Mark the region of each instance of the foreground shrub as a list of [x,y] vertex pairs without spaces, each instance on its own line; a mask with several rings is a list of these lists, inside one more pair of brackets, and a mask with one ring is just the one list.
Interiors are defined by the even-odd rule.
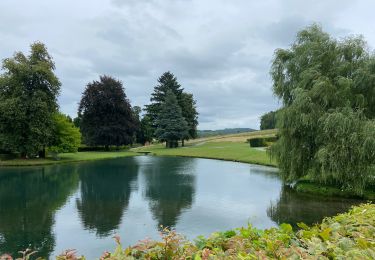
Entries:
[[[115,237],[118,245],[114,253],[105,252],[100,259],[116,260],[137,259],[192,259],[196,260],[207,259],[375,259],[375,204],[365,204],[351,208],[349,212],[325,219],[319,224],[310,227],[303,223],[298,224],[300,230],[294,232],[290,224],[283,224],[278,227],[264,230],[257,229],[250,225],[237,229],[224,232],[217,232],[208,237],[200,236],[193,242],[188,241],[184,237],[172,230],[163,229],[161,233],[162,241],[147,240],[141,241],[136,245],[123,249],[119,237]],[[77,257],[74,250],[68,250],[55,259],[60,260],[84,260],[84,257]],[[1,260],[9,258],[0,258]]]

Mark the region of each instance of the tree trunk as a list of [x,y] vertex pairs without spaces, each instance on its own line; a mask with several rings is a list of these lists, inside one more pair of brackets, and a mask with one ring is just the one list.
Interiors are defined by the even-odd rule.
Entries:
[[27,155],[26,152],[21,152],[21,156],[20,154],[21,158],[22,159],[27,159]]
[[38,152],[39,158],[46,158],[46,151],[44,146],[42,150]]
[[183,148],[184,146],[184,140],[183,138],[181,144]]
[[105,145],[105,151],[109,151],[109,145]]

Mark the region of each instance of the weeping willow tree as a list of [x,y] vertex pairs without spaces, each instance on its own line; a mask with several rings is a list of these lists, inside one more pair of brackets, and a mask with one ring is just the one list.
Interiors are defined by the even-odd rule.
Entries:
[[280,49],[276,50],[272,65],[271,72],[274,94],[283,102],[283,107],[278,115],[277,126],[280,131],[280,139],[272,149],[273,154],[278,162],[284,181],[296,181],[303,177],[307,177],[321,183],[335,185],[343,189],[350,190],[357,194],[361,194],[365,188],[375,180],[375,57],[369,53],[367,45],[361,37],[352,37],[341,40],[333,39],[317,25],[313,25],[299,32],[295,41],[289,49]]

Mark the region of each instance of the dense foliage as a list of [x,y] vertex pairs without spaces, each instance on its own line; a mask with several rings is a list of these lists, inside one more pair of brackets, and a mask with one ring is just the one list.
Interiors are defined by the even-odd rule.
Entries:
[[161,141],[166,142],[166,146],[170,148],[177,147],[177,142],[183,138],[188,135],[188,124],[182,114],[181,108],[179,107],[177,99],[173,92],[169,90],[162,105],[156,121],[157,128],[155,132],[156,137]]
[[171,91],[175,96],[177,100],[178,105],[180,108],[182,115],[187,123],[188,131],[182,136],[180,140],[187,140],[191,138],[196,138],[197,136],[198,114],[196,108],[196,102],[194,99],[192,94],[186,93],[185,94],[184,90],[178,82],[176,77],[170,72],[165,72],[158,80],[158,85],[154,87],[154,91],[151,96],[151,104],[146,105],[147,117],[151,122],[151,129],[153,132],[152,134],[156,136],[155,133],[156,129],[159,127],[158,122],[160,122],[159,118],[162,111],[162,107],[165,102],[168,91]]
[[347,38],[339,41],[332,38],[317,25],[313,25],[298,33],[296,41],[292,45],[290,49],[278,49],[275,53],[271,71],[274,92],[282,101],[283,107],[278,114],[277,128],[279,128],[280,139],[273,148],[273,152],[278,162],[282,177],[288,181],[292,181],[307,177],[324,184],[332,184],[346,190],[350,190],[360,195],[369,183],[374,180],[375,169],[375,57],[368,52],[368,47],[361,37]]
[[273,136],[275,137],[259,137],[251,138],[247,140],[249,143],[251,148],[252,147],[264,147],[272,145],[273,143],[277,141],[277,136]]
[[94,81],[88,84],[83,94],[79,107],[80,127],[85,144],[90,145],[103,145],[107,147],[111,145],[119,146],[133,143],[134,135],[137,127],[137,123],[129,102],[125,94],[123,86],[121,82],[109,76],[101,76],[99,81]]
[[[123,249],[119,237],[115,237],[118,245],[114,253],[105,252],[100,259],[120,260],[133,259],[251,259],[375,259],[375,204],[364,204],[352,208],[349,212],[325,219],[321,223],[310,227],[303,223],[298,224],[300,230],[295,232],[290,224],[282,224],[277,228],[262,230],[257,229],[250,225],[238,229],[214,233],[208,238],[200,236],[192,243],[174,231],[164,229],[161,233],[163,241],[144,240],[133,246]],[[84,260],[84,257],[76,257],[76,250],[68,250],[55,259],[62,260]]]
[[51,146],[48,149],[49,151],[57,153],[64,153],[77,152],[79,147],[81,143],[81,134],[78,128],[76,128],[71,120],[65,115],[60,113],[56,113],[53,118],[54,118],[54,126],[53,135],[54,139]]
[[144,146],[147,142],[150,143],[151,143],[153,139],[153,133],[154,131],[152,127],[152,123],[150,118],[147,114],[145,115],[144,115],[140,121],[140,126],[139,133],[137,136],[137,143],[143,144]]
[[55,67],[54,63],[46,48],[42,43],[37,42],[31,45],[31,53],[27,56],[18,51],[13,57],[4,60],[2,66],[4,72],[0,77],[0,148],[14,152],[19,152],[24,157],[32,157],[49,145],[53,138],[53,131],[54,125],[53,114],[58,111],[57,99],[60,89],[60,82],[54,73]]
[[273,129],[277,128],[276,127],[276,111],[270,111],[270,112],[263,114],[260,119],[260,130]]

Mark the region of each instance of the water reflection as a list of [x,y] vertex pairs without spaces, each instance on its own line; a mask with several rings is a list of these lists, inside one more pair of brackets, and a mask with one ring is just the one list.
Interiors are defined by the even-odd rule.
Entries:
[[54,222],[54,215],[57,209],[64,205],[69,195],[73,193],[78,187],[78,176],[74,167],[67,165],[62,166],[55,166],[27,169],[29,168],[17,169],[2,169],[0,175],[0,254],[7,252],[19,257],[18,251],[23,250],[29,247],[38,251],[38,256],[42,256],[48,258],[53,250],[55,243],[55,238],[52,229]]
[[207,235],[218,230],[225,230],[245,225],[249,222],[259,228],[268,228],[283,222],[295,224],[302,221],[309,224],[320,221],[324,217],[345,211],[358,201],[335,198],[322,198],[296,193],[288,187],[283,187],[275,169],[259,166],[212,160],[184,158],[141,156],[134,158],[126,158],[76,164],[37,168],[11,169],[0,168],[0,254],[6,252],[17,255],[17,251],[30,247],[39,251],[37,255],[48,259],[68,248],[76,248],[90,260],[100,256],[104,250],[112,250],[114,246],[112,235],[115,231],[119,233],[125,246],[133,244],[146,237],[158,238],[158,229],[161,225],[171,227],[193,239],[198,235]]
[[104,237],[114,232],[119,227],[124,212],[128,206],[131,192],[137,188],[135,180],[137,179],[138,171],[138,163],[136,163],[134,158],[129,158],[125,160],[121,159],[106,161],[100,161],[92,163],[80,164],[79,171],[81,197],[76,202],[80,217],[85,228],[95,232],[100,237]]
[[151,163],[145,165],[143,171],[145,178],[145,196],[149,203],[150,209],[159,226],[170,227],[175,227],[178,219],[183,210],[190,208],[193,202],[195,194],[195,185],[194,164],[195,160],[188,158],[184,159],[178,158],[167,158],[153,157]]
[[271,204],[267,211],[267,215],[278,224],[285,223],[291,223],[295,228],[300,221],[310,225],[320,222],[325,216],[332,216],[347,211],[351,205],[359,204],[360,200],[352,200],[343,198],[331,197],[323,197],[307,194],[299,193],[287,186],[283,186],[280,193],[280,198],[275,202],[271,202]]

